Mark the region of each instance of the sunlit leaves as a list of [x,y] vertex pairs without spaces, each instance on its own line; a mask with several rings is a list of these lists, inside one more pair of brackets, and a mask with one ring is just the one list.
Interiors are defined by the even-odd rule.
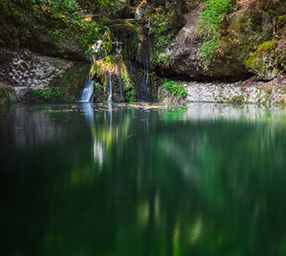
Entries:
[[198,26],[198,32],[202,37],[204,41],[200,48],[200,52],[202,56],[204,64],[206,68],[211,62],[215,55],[216,50],[220,47],[222,43],[221,32],[222,32],[221,25],[226,15],[234,10],[233,5],[227,0],[210,0],[205,3],[207,9],[201,14]]

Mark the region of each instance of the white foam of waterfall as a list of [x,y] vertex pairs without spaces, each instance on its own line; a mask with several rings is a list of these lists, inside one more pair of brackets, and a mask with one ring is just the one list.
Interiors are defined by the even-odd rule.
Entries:
[[[127,47],[126,31],[125,29],[124,33],[124,37],[125,41],[124,48],[126,56],[128,61],[129,67],[129,69],[133,82],[136,83],[135,80],[135,76],[136,70],[134,70],[133,66],[128,56]],[[137,97],[138,101],[141,101],[140,98],[139,90],[137,88],[136,93],[137,91]]]
[[84,89],[80,96],[79,102],[89,102],[93,93],[94,88],[93,83],[94,82],[90,79],[89,74],[88,74],[85,80]]
[[112,100],[113,93],[112,92],[112,88],[111,73],[109,69],[108,68],[109,78],[109,89],[110,93],[109,94],[108,101],[111,102]]
[[147,98],[148,96],[148,90],[149,92],[148,88],[149,74],[149,69],[147,69],[147,73],[145,83],[145,87],[147,91]]

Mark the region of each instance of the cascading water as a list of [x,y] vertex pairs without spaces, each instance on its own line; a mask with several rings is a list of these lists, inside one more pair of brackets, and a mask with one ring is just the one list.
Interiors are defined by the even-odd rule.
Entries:
[[108,99],[109,103],[110,102],[112,101],[113,94],[112,90],[112,86],[111,73],[109,69],[108,68],[109,80],[109,89],[110,93]]
[[122,90],[123,86],[122,81],[120,76],[118,76],[118,78],[120,89],[120,97],[119,102],[123,101],[123,88]]
[[93,83],[93,82],[90,78],[89,73],[91,72],[89,72],[85,80],[84,89],[80,96],[78,101],[81,102],[89,102],[91,99],[91,97],[93,93],[94,88]]
[[[132,96],[129,100],[136,98],[139,102],[141,101],[145,102],[149,100],[150,96],[150,85],[149,84],[151,79],[150,72],[151,67],[150,60],[150,43],[149,39],[150,29],[143,28],[145,38],[141,44],[140,49],[140,56],[135,58],[132,47],[132,51],[128,48],[127,39],[127,32],[130,37],[134,36],[132,31],[130,32],[124,27],[119,26],[119,30],[110,32],[112,38],[116,37],[116,40],[113,44],[112,52],[116,57],[116,61],[110,64],[107,64],[105,57],[107,53],[104,48],[104,43],[102,40],[98,40],[92,47],[93,51],[93,60],[100,71],[96,78],[97,82],[102,85],[96,89],[95,101],[106,101],[111,102],[113,101],[120,102],[125,100]],[[86,87],[81,95],[80,101],[89,101],[88,90],[90,87],[88,85],[89,78],[87,78]],[[120,35],[124,32],[124,38]],[[134,94],[134,90],[137,94],[137,98]]]
[[149,93],[148,83],[149,81],[150,60],[149,39],[149,31],[148,33],[142,44],[141,52],[142,56],[143,65],[144,69],[144,75],[142,79],[143,80],[141,86],[142,94],[142,98],[144,101],[148,101]]
[[[127,60],[128,60],[129,70],[133,81],[136,85],[136,81],[135,76],[138,77],[136,74],[136,70],[133,66],[128,56],[127,45],[126,30],[124,32],[124,41],[125,39],[124,48],[125,52]],[[140,96],[140,90],[137,89],[136,91],[137,93],[137,97],[138,101],[141,101]]]

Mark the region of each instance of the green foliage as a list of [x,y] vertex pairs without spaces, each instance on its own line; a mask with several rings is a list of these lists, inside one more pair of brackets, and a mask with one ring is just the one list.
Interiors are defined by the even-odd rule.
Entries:
[[66,76],[61,73],[60,75],[59,73],[59,77],[63,79],[61,80],[59,85],[61,86],[59,87],[66,87],[73,82],[75,78],[75,74],[70,74]]
[[128,102],[134,102],[136,99],[136,92],[134,88],[133,88],[129,90],[125,93],[125,97]]
[[165,79],[164,85],[163,85],[168,91],[168,92],[167,96],[170,97],[170,94],[175,95],[173,96],[178,95],[182,98],[183,98],[187,95],[187,91],[183,88],[182,87],[180,84],[180,83],[173,81],[169,80],[169,81]]
[[285,37],[286,16],[286,2],[281,0],[259,0],[261,9],[262,9],[264,13],[269,15],[275,22],[274,23],[276,33],[284,36]]
[[286,11],[286,2],[283,0],[257,0],[261,3],[260,4],[261,9],[271,16],[280,16],[280,17],[285,15]]
[[[13,95],[11,88],[4,86],[0,81],[0,105],[9,104],[15,103],[17,101],[13,98],[12,94]],[[4,101],[3,99],[4,97]]]
[[102,98],[104,94],[104,86],[97,82],[94,82],[94,96],[93,98],[98,100],[100,101],[104,101],[107,99]]
[[88,13],[96,13],[97,15],[96,19],[101,18],[107,18],[111,17],[116,14],[116,10],[120,9],[125,6],[129,6],[129,1],[108,0],[77,0],[77,1],[82,8],[88,11]]
[[90,54],[89,45],[93,43],[98,39],[104,37],[107,26],[99,25],[87,20],[85,14],[78,4],[76,0],[56,0],[52,1],[48,0],[1,0],[0,3],[1,14],[0,19],[0,34],[1,44],[12,46],[18,46],[36,49],[41,46],[42,40],[54,43],[59,53],[65,52],[64,45],[68,46],[72,42],[77,44],[79,53],[88,55]]
[[151,34],[153,37],[153,44],[152,46],[154,50],[154,55],[153,62],[159,64],[159,63],[168,66],[169,64],[169,54],[164,55],[166,48],[170,48],[171,44],[174,40],[176,36],[177,31],[177,27],[175,23],[175,18],[174,9],[171,3],[166,9],[162,11],[154,9],[151,9],[147,15],[148,19],[150,20],[152,29]]
[[112,64],[115,63],[115,62],[117,58],[117,56],[115,55],[110,54],[105,57],[105,62],[108,67]]
[[90,74],[91,72],[91,77],[97,76],[98,78],[102,73],[103,69],[102,65],[98,65],[102,63],[100,62],[94,62],[91,69]]
[[53,88],[45,89],[35,89],[33,92],[33,100],[42,101],[46,102],[47,101],[58,101],[62,100],[63,97],[65,92],[65,89],[60,87],[51,87]]
[[209,0],[204,4],[208,8],[201,14],[197,29],[199,33],[203,38],[204,42],[199,49],[203,59],[205,67],[208,66],[215,56],[216,51],[222,44],[222,39],[221,35],[223,30],[222,29],[222,23],[224,20],[225,16],[231,12],[235,9],[233,5],[229,0]]
[[128,83],[130,83],[129,79],[123,74],[121,77],[124,85],[128,85]]

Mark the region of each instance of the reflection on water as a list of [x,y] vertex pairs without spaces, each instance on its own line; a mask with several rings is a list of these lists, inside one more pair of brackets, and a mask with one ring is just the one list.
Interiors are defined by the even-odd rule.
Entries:
[[1,255],[123,255],[205,255],[286,255],[285,193],[286,109],[279,106],[269,108],[255,105],[237,106],[214,104],[191,104],[185,107],[172,107],[142,103],[138,105],[78,103],[56,105],[34,104],[18,104],[0,109],[0,137],[1,145],[0,198],[1,230],[4,235]]

